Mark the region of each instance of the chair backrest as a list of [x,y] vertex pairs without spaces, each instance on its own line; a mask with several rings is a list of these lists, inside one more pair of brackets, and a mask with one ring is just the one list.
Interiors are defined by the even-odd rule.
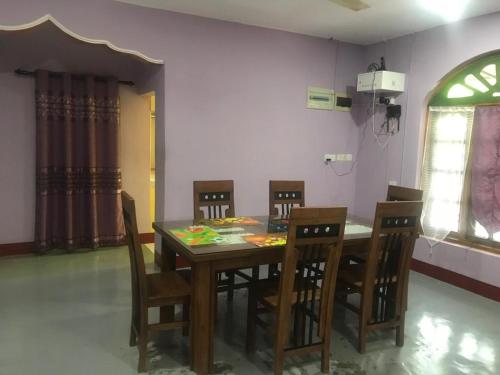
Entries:
[[[291,210],[294,206],[304,207],[305,203],[305,194],[304,181],[285,181],[271,180],[269,183],[269,216],[282,215],[289,215]],[[279,209],[279,208],[281,208],[281,213]]]
[[388,185],[387,196],[386,201],[418,201],[422,200],[423,195],[423,191],[418,189],[411,188],[394,185]]
[[423,205],[423,201],[411,201],[407,202],[381,202],[377,204],[371,239],[362,287],[364,298],[362,308],[365,312],[365,316],[370,316],[369,323],[380,323],[399,318],[402,307],[406,280],[408,276],[415,241],[418,236],[419,223]]
[[[278,331],[289,333],[292,306],[295,306],[294,313],[293,336],[290,344],[288,335],[280,339],[286,340],[285,345],[291,345],[295,347],[314,344],[318,336],[322,341],[326,329],[330,329],[332,314],[334,294],[338,268],[342,250],[344,231],[347,212],[347,208],[343,207],[336,208],[292,208],[289,219],[287,243],[283,257],[278,300],[278,326]],[[313,329],[316,323],[317,330]]]
[[[234,184],[232,180],[219,180],[217,181],[193,181],[193,194],[194,216],[195,219],[202,219],[206,218],[210,219],[228,217],[235,217],[234,200]],[[204,207],[207,213],[205,216]]]
[[130,260],[131,268],[132,292],[132,296],[133,304],[138,304],[147,298],[146,274],[144,258],[140,242],[136,217],[135,203],[133,198],[129,194],[124,191],[121,192],[122,209]]

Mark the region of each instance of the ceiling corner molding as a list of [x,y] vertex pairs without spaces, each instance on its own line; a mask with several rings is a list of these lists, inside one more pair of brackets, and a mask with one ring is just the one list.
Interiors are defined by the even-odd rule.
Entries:
[[106,40],[103,40],[88,38],[79,34],[74,32],[62,24],[50,14],[48,14],[28,23],[17,25],[0,25],[0,31],[20,31],[34,28],[48,21],[55,25],[57,27],[63,32],[73,38],[86,43],[100,45],[104,45],[114,51],[135,56],[143,60],[153,64],[164,64],[163,60],[151,58],[140,52],[135,50],[121,48]]

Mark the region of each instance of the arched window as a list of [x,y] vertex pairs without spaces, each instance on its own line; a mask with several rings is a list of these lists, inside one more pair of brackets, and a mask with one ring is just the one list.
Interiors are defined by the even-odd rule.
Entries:
[[425,234],[438,239],[448,239],[477,244],[498,247],[500,240],[500,76],[500,50],[475,59],[465,65],[460,66],[447,76],[429,100],[424,156],[421,178],[421,186],[424,191],[424,207],[423,222]]

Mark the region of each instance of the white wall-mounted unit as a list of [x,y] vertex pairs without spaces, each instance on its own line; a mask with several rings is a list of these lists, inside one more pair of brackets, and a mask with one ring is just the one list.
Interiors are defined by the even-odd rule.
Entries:
[[358,74],[357,85],[357,92],[371,92],[375,91],[377,93],[400,93],[404,91],[405,85],[405,75],[406,74],[388,71],[373,71],[375,72],[370,72]]
[[308,87],[307,98],[307,108],[313,109],[334,110],[334,91],[329,89],[322,88],[316,87]]

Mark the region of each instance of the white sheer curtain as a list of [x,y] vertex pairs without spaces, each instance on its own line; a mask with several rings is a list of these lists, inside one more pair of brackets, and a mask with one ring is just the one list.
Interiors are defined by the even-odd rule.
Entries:
[[438,241],[443,240],[452,231],[457,231],[459,227],[459,215],[470,143],[474,114],[474,107],[429,107],[428,123],[425,144],[424,159],[421,180],[421,187],[424,192],[424,206],[422,220],[424,235]]

